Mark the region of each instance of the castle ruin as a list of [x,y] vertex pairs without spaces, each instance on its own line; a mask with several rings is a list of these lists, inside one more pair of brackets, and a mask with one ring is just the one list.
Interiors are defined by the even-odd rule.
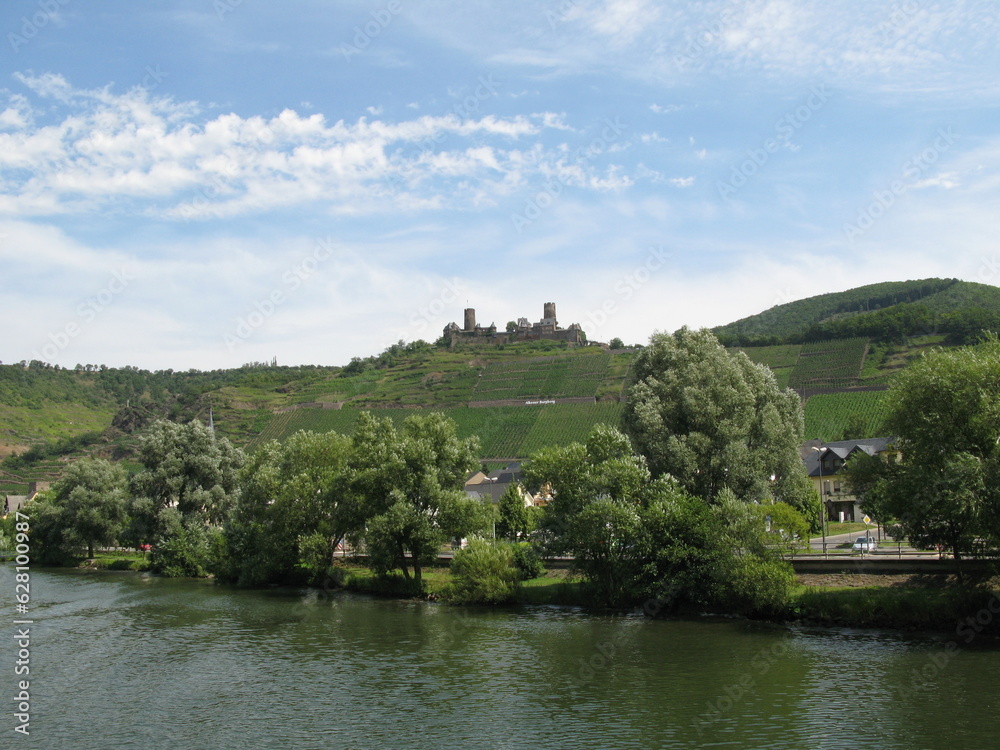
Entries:
[[543,315],[541,320],[531,323],[524,317],[519,318],[512,330],[499,331],[494,323],[489,326],[481,326],[476,321],[476,310],[468,307],[464,311],[464,327],[460,327],[454,322],[449,323],[443,330],[444,337],[452,341],[479,338],[485,338],[493,342],[506,342],[540,340],[554,340],[580,344],[586,342],[586,336],[579,324],[575,322],[566,328],[560,328],[556,316],[556,305],[552,301],[543,304]]

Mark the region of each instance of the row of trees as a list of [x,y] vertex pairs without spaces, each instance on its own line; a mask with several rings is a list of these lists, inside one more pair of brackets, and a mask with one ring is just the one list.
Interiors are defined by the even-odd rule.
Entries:
[[[458,439],[454,423],[437,413],[411,415],[398,430],[391,421],[363,414],[354,435],[298,433],[282,444],[271,442],[248,457],[199,423],[156,422],[140,442],[141,470],[129,478],[121,467],[103,460],[79,461],[32,510],[33,536],[39,551],[54,561],[102,545],[152,546],[153,568],[169,575],[212,575],[250,587],[290,580],[320,582],[330,573],[336,547],[343,541],[363,550],[380,576],[399,575],[419,588],[422,572],[448,540],[479,535],[530,543],[544,555],[570,554],[600,603],[617,607],[659,596],[669,583],[671,604],[715,605],[740,611],[774,610],[783,604],[791,572],[773,551],[781,536],[807,535],[805,518],[818,519],[818,499],[806,480],[796,449],[802,437],[802,413],[794,394],[778,388],[769,369],[727,352],[708,331],[682,331],[655,335],[636,360],[623,431],[599,425],[585,442],[542,450],[528,461],[524,475],[530,489],[551,496],[544,510],[526,508],[516,492],[505,494],[498,511],[464,494],[463,481],[478,465],[478,439]],[[528,567],[523,547],[498,548],[478,541],[458,561],[457,571],[492,571],[499,585],[514,579],[495,568]]]

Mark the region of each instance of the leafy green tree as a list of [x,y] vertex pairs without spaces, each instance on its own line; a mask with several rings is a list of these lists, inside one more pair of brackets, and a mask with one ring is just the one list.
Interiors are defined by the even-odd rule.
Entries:
[[648,463],[654,476],[670,475],[695,496],[714,502],[722,491],[728,489],[745,502],[785,501],[811,519],[819,516],[798,451],[804,429],[802,407],[794,391],[779,388],[769,368],[754,363],[743,353],[730,354],[708,330],[692,331],[684,327],[673,334],[655,333],[633,364],[634,382],[628,390],[624,421],[625,430]]
[[102,459],[82,459],[73,463],[45,496],[32,501],[34,542],[45,550],[40,552],[41,557],[51,562],[60,562],[85,551],[88,557],[93,557],[96,545],[109,545],[115,543],[124,521],[127,477],[121,466]]
[[626,347],[622,339],[618,337],[613,337],[610,341],[608,345],[610,349],[622,349]]
[[808,548],[810,524],[796,509],[785,503],[774,503],[765,505],[755,506],[762,521],[761,528],[769,528],[768,536],[765,536],[765,543],[793,553],[797,550]]
[[980,346],[932,352],[896,377],[887,396],[887,427],[896,436],[900,460],[888,457],[849,464],[850,484],[863,493],[866,509],[878,505],[897,519],[912,543],[921,548],[944,547],[958,560],[981,554],[983,546],[995,549],[1000,542],[1000,403],[1000,341],[992,335]]
[[525,468],[525,479],[534,490],[548,488],[552,496],[543,516],[542,527],[550,553],[573,555],[575,569],[585,576],[594,588],[595,595],[600,603],[617,607],[634,599],[636,577],[641,566],[639,536],[643,533],[640,514],[644,494],[649,492],[650,476],[644,460],[633,453],[627,437],[612,427],[598,425],[591,431],[586,445],[577,444],[543,449],[532,456]]
[[454,422],[437,411],[429,414],[408,417],[398,432],[390,419],[379,419],[363,412],[352,440],[352,453],[348,468],[347,490],[343,498],[345,523],[351,537],[363,542],[375,570],[383,576],[398,568],[409,581],[412,566],[414,583],[420,586],[422,567],[432,562],[446,541],[485,530],[492,521],[492,509],[466,495],[463,489],[465,477],[478,466],[478,438],[461,440],[457,437]]
[[512,483],[501,495],[497,505],[498,519],[496,523],[496,535],[498,539],[504,539],[515,542],[533,531],[537,523],[537,516],[535,507],[525,505],[521,489],[516,483]]
[[644,579],[646,595],[660,602],[660,611],[691,607],[745,615],[778,615],[787,605],[794,576],[790,566],[766,546],[760,513],[755,507],[740,500],[728,489],[722,491],[713,505],[692,497],[674,482],[663,482],[644,513],[646,565]]
[[215,570],[225,558],[220,527],[234,507],[238,488],[238,471],[247,458],[225,438],[217,439],[207,426],[197,421],[181,424],[161,420],[154,423],[140,441],[140,460],[145,468],[132,478],[133,510],[137,511],[129,530],[129,538],[141,537],[153,527],[153,553],[150,558],[154,571],[169,575],[199,576]]
[[233,505],[238,484],[238,471],[245,461],[245,454],[224,438],[217,439],[206,425],[196,421],[183,425],[160,419],[141,439],[139,451],[144,470],[134,477],[133,495],[151,498],[158,507],[175,506],[184,517],[196,512],[209,523],[218,525],[226,518]]
[[350,457],[351,443],[349,438],[334,432],[322,434],[300,431],[281,444],[271,441],[256,451],[240,471],[240,492],[234,511],[224,528],[231,566],[221,576],[246,586],[254,586],[302,577],[296,571],[303,570],[303,575],[313,582],[321,582],[330,569],[334,549],[345,533],[346,525],[340,516],[338,500],[344,488],[346,468]]

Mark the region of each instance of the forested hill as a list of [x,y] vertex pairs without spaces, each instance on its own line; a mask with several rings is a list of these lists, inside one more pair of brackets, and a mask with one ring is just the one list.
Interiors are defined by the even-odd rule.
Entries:
[[966,343],[974,339],[984,330],[1000,331],[1000,287],[957,279],[931,279],[873,284],[841,292],[821,295],[777,306],[758,314],[712,330],[728,346],[783,344],[860,337],[890,342],[898,342],[912,336],[934,333],[947,334],[950,343]]

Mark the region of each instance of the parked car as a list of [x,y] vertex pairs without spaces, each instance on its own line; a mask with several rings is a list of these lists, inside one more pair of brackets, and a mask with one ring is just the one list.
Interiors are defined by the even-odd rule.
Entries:
[[856,552],[867,553],[873,552],[877,547],[877,542],[875,538],[871,537],[860,537],[853,543],[852,551]]

